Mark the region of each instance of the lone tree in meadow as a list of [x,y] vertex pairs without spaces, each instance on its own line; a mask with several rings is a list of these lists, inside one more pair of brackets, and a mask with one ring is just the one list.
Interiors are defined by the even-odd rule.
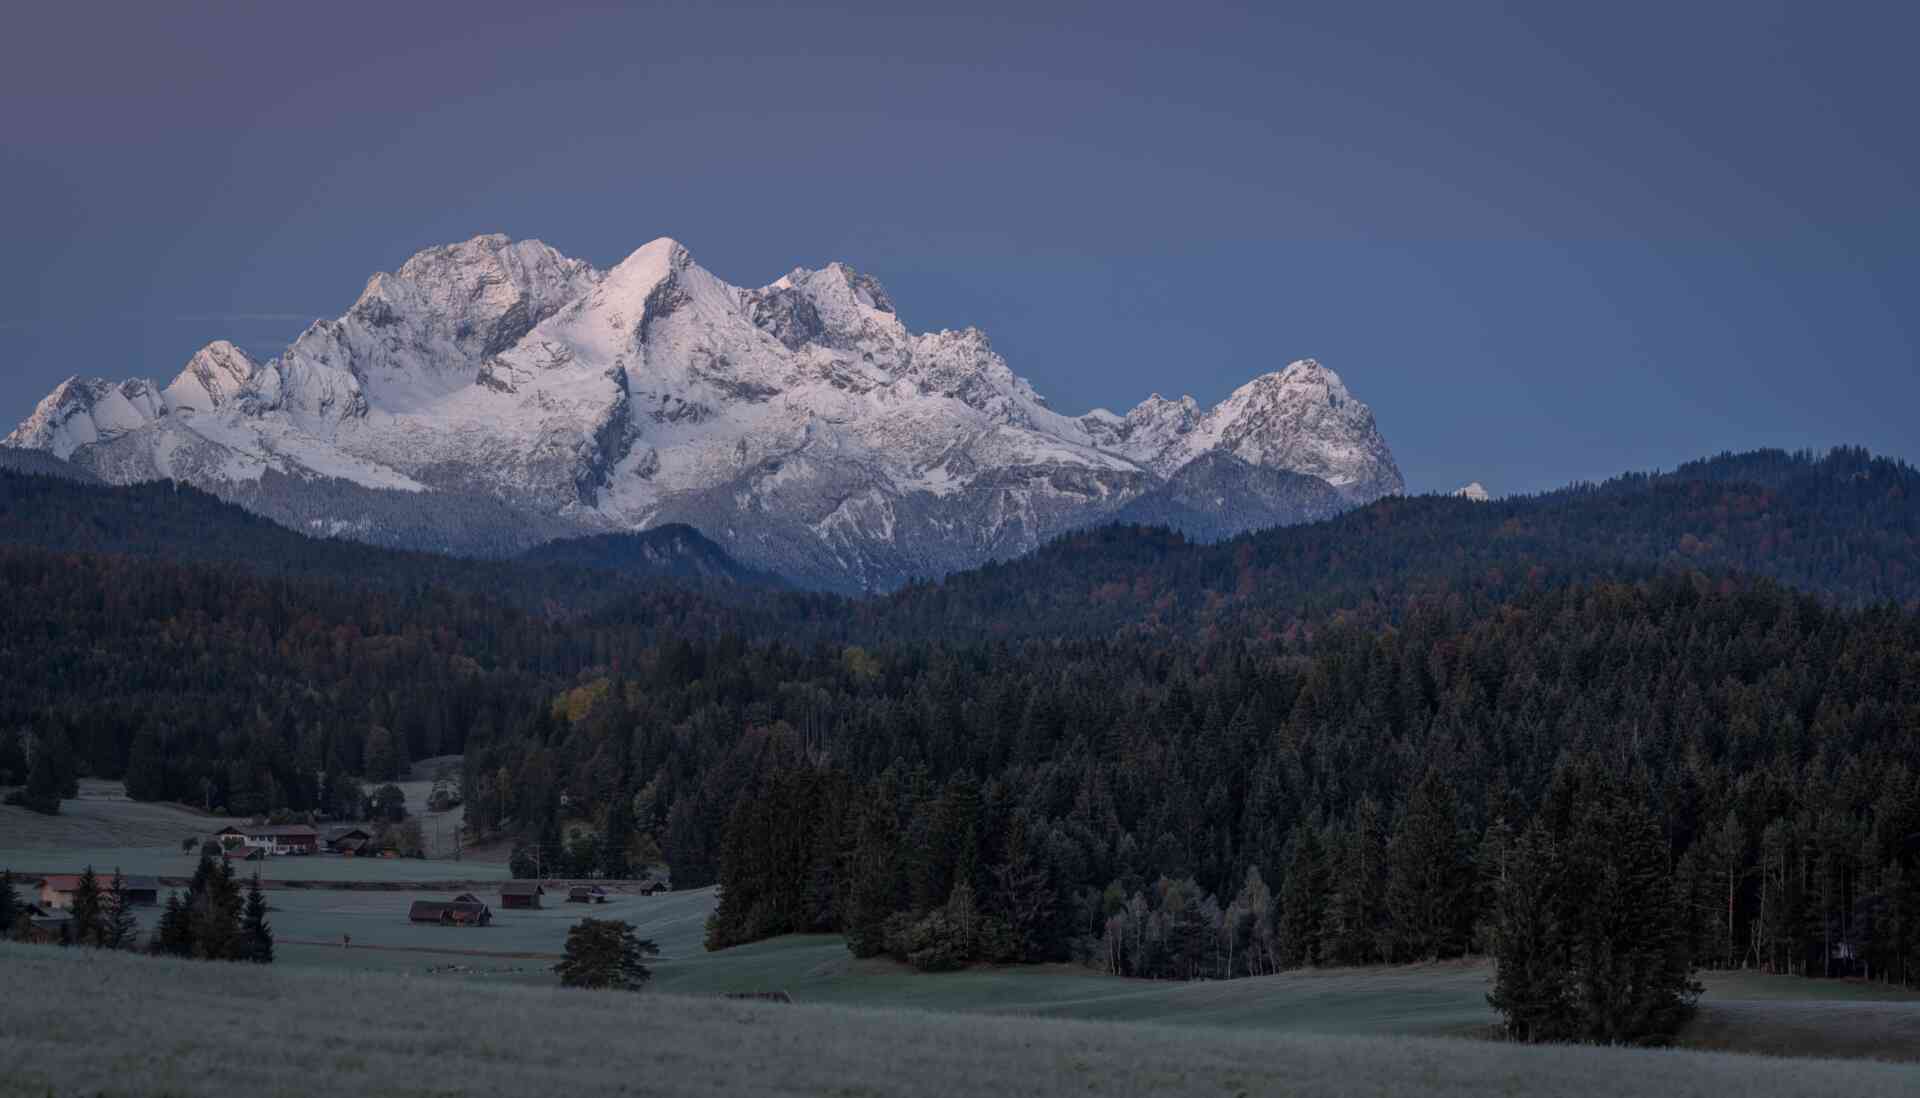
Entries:
[[560,974],[563,986],[596,989],[639,991],[652,976],[643,960],[658,955],[658,947],[652,940],[639,938],[634,928],[626,921],[585,918],[569,930],[564,949],[564,959],[553,967]]

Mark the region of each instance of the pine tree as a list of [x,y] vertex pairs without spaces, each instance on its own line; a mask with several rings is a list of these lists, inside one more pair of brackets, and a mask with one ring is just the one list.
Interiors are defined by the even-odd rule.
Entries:
[[167,796],[167,783],[164,752],[160,738],[151,728],[143,728],[135,737],[130,750],[125,777],[125,786],[128,797],[133,800],[150,801],[161,800]]
[[1554,839],[1537,820],[1512,846],[1496,886],[1492,941],[1496,965],[1494,987],[1487,1000],[1502,1015],[1508,1035],[1522,1042],[1568,1040],[1575,1033],[1571,963],[1559,919],[1561,871]]
[[1383,945],[1381,934],[1385,911],[1387,849],[1377,802],[1364,795],[1355,809],[1344,835],[1329,855],[1329,895],[1327,917],[1322,933],[1321,956],[1326,963],[1349,965],[1371,964],[1379,959]]
[[99,935],[99,944],[104,948],[117,950],[136,948],[138,936],[138,921],[126,889],[123,874],[116,868],[107,893]]
[[36,739],[25,785],[20,802],[26,808],[45,815],[53,815],[59,812],[61,797],[60,780],[49,738],[43,735]]
[[100,943],[104,920],[104,911],[100,886],[92,866],[87,865],[76,886],[70,914],[74,943],[80,945],[96,945]]
[[170,892],[150,946],[154,952],[181,957],[192,956],[194,952],[192,915],[189,906],[179,892]]
[[1420,960],[1456,956],[1464,951],[1471,914],[1469,901],[1474,877],[1459,828],[1455,796],[1451,785],[1436,771],[1430,771],[1413,790],[1389,844],[1387,896],[1394,960]]
[[1281,892],[1279,924],[1277,934],[1281,966],[1290,968],[1316,964],[1327,904],[1326,874],[1316,828],[1303,824],[1296,831],[1292,844],[1292,854]]
[[204,873],[196,873],[197,887],[190,889],[189,900],[193,956],[211,960],[234,960],[243,956],[240,922],[241,904],[239,891],[233,880],[232,872],[224,859],[210,860],[203,862]]
[[274,958],[274,936],[267,918],[268,908],[257,871],[251,879],[247,890],[241,931],[242,951],[239,958],[262,964],[271,963]]
[[885,951],[885,922],[899,907],[902,892],[892,788],[890,776],[875,785],[859,806],[848,876],[844,920],[848,947],[855,957],[874,957]]

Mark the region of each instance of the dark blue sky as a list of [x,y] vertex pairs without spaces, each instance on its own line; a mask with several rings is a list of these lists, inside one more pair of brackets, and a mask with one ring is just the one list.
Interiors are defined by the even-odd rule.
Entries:
[[1063,411],[1127,407],[1153,390],[1216,400],[1250,375],[1318,356],[1371,404],[1415,491],[1480,479],[1497,491],[1531,490],[1741,447],[1855,444],[1920,459],[1920,143],[1914,140],[1920,8],[1890,4],[1272,5],[1260,15],[1190,4],[952,5],[941,15],[896,2],[863,10],[683,3],[619,12],[514,3],[173,6],[12,13],[0,67],[0,207],[8,261],[0,271],[0,418],[11,423],[68,374],[171,376],[198,345],[223,336],[267,354],[419,248],[492,230],[541,239],[604,266],[654,236],[673,235],[722,278],[751,285],[837,257],[878,275],[915,328],[975,325]]

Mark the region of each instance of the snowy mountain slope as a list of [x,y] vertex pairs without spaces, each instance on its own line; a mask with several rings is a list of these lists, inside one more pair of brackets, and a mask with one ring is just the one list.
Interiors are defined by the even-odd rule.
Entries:
[[662,237],[603,272],[540,243],[491,235],[426,251],[370,281],[345,316],[315,323],[278,357],[261,363],[225,341],[207,345],[168,385],[73,379],[52,392],[4,445],[50,452],[117,484],[168,477],[190,482],[295,526],[383,543],[501,554],[553,537],[689,523],[747,563],[828,587],[873,589],[1025,552],[1056,533],[1121,514],[1177,513],[1182,524],[1227,532],[1309,518],[1404,487],[1370,413],[1329,369],[1307,359],[1249,382],[1214,408],[1153,397],[1127,414],[1060,415],[974,330],[911,333],[879,283],[840,264],[797,270],[757,290],[731,286],[697,265],[679,243]]

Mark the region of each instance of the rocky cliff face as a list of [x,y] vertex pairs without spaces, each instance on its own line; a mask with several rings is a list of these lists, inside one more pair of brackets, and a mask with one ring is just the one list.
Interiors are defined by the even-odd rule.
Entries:
[[377,274],[343,317],[314,324],[279,356],[262,364],[225,341],[208,345],[167,385],[74,379],[57,388],[5,443],[66,458],[106,480],[183,479],[297,526],[391,544],[474,552],[510,552],[548,537],[689,523],[747,563],[826,587],[869,590],[1021,553],[1064,530],[1114,517],[1164,518],[1212,534],[1309,518],[1402,489],[1401,478],[1369,412],[1330,370],[1308,359],[1253,380],[1212,409],[1155,396],[1126,414],[1060,415],[973,330],[911,333],[878,283],[839,264],[794,272],[757,290],[731,287],[697,265],[676,241],[656,239],[604,273],[538,243],[486,236],[420,253],[392,274]]

